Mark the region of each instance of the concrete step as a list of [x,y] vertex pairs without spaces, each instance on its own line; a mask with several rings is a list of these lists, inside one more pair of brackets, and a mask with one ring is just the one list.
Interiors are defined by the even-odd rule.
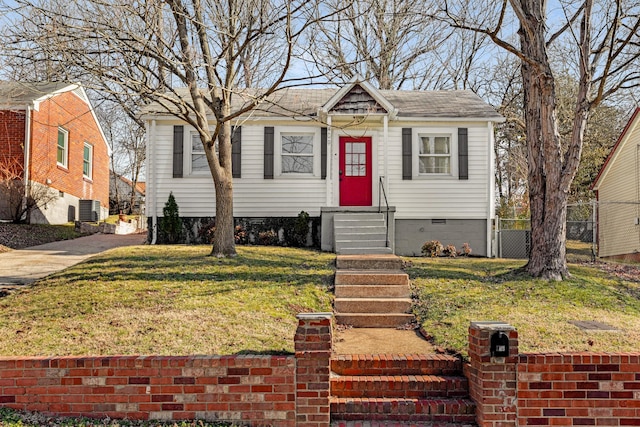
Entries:
[[337,221],[362,221],[371,220],[384,221],[385,217],[385,213],[372,212],[367,213],[336,213],[333,218],[334,223]]
[[[339,254],[336,259],[336,263],[337,269],[374,270],[398,270],[402,269],[402,259],[395,255],[391,254]],[[390,248],[383,248],[390,250]]]
[[337,314],[346,313],[409,313],[412,305],[412,300],[409,298],[335,298],[334,303],[334,308]]
[[423,424],[426,425],[443,425],[454,426],[450,423],[463,423],[468,425],[475,422],[475,405],[473,400],[462,398],[425,399],[421,398],[409,399],[397,398],[342,398],[330,397],[330,404],[331,420],[352,421],[361,420],[394,422],[407,421],[416,422],[431,422],[439,424]]
[[363,240],[379,240],[386,241],[387,236],[385,230],[380,230],[381,227],[369,227],[365,229],[361,228],[346,227],[341,229],[334,230],[335,240],[350,240],[354,241]]
[[336,323],[344,325],[350,325],[357,328],[395,328],[410,323],[415,319],[412,314],[404,313],[387,313],[381,314],[373,313],[335,313]]
[[460,358],[454,356],[441,354],[418,354],[412,355],[390,354],[363,354],[357,355],[346,354],[332,356],[331,367],[332,372],[342,375],[363,375],[368,376],[391,375],[438,375],[449,376],[462,375],[462,362]]
[[368,238],[366,239],[354,240],[350,240],[336,239],[335,244],[337,250],[345,248],[358,248],[381,247],[386,247],[386,241],[383,239],[378,239]]
[[336,251],[336,253],[340,255],[367,255],[369,254],[374,255],[379,254],[377,255],[391,254],[393,253],[392,249],[388,247],[376,247],[358,248],[360,247],[344,248]]
[[409,287],[406,285],[344,285],[336,284],[334,291],[336,298],[410,298],[411,294]]
[[335,397],[350,398],[438,398],[468,397],[468,382],[465,377],[459,376],[415,375],[354,376],[338,376],[334,375],[330,380],[330,394]]
[[401,270],[377,270],[373,271],[369,270],[337,270],[335,274],[335,285],[364,285],[368,286],[379,285],[398,285],[409,286],[409,276]]

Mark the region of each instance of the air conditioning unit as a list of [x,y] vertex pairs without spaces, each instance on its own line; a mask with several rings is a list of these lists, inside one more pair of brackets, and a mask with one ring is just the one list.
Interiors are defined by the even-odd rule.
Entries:
[[97,200],[79,200],[79,220],[86,222],[95,222],[99,221],[100,217],[100,202]]

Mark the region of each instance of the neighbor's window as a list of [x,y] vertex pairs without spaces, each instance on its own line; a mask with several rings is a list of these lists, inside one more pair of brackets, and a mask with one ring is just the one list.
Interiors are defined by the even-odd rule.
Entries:
[[281,133],[281,170],[282,174],[313,174],[314,152],[314,134],[293,134]]
[[434,134],[432,135],[419,135],[419,174],[451,174],[451,135],[440,135]]
[[62,166],[66,168],[68,165],[68,131],[62,128],[58,128],[57,154],[57,164]]
[[93,146],[86,142],[84,143],[83,162],[83,173],[84,177],[91,179],[92,177],[92,172],[93,150]]

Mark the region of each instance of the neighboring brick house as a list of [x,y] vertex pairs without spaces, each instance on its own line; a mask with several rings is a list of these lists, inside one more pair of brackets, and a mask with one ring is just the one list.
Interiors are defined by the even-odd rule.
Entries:
[[[81,219],[101,219],[107,217],[109,198],[109,161],[110,149],[90,102],[83,88],[79,84],[0,82],[0,176],[6,184],[7,178],[13,177],[16,184],[12,190],[18,189],[18,205],[29,197],[41,200],[29,213],[29,217],[24,219],[32,223],[43,223],[58,224]],[[16,211],[14,201],[9,193],[0,198],[0,219],[12,219]]]
[[[133,189],[133,182],[129,179],[110,170],[110,214],[117,214],[121,212],[128,213],[143,213],[144,208],[145,192],[146,186],[144,182],[137,182]],[[134,193],[133,202],[133,206],[130,206],[132,197],[132,192]]]

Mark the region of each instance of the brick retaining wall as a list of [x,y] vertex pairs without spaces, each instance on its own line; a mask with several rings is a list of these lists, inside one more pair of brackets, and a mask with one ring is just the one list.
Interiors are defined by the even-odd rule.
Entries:
[[331,349],[331,313],[312,313],[299,316],[299,323],[295,338],[296,355],[269,356],[259,355],[207,356],[116,356],[102,357],[0,358],[0,405],[20,410],[36,411],[54,415],[166,420],[194,419],[231,421],[249,425],[270,425],[287,427],[302,426],[329,426],[329,360]]
[[[469,378],[471,395],[477,405],[477,422],[480,427],[556,426],[640,426],[640,353],[583,353],[517,354],[517,331],[511,326],[497,322],[473,322],[469,332],[469,351],[470,363],[466,369]],[[490,337],[493,332],[503,330],[509,334],[511,352],[509,357],[491,357]]]

